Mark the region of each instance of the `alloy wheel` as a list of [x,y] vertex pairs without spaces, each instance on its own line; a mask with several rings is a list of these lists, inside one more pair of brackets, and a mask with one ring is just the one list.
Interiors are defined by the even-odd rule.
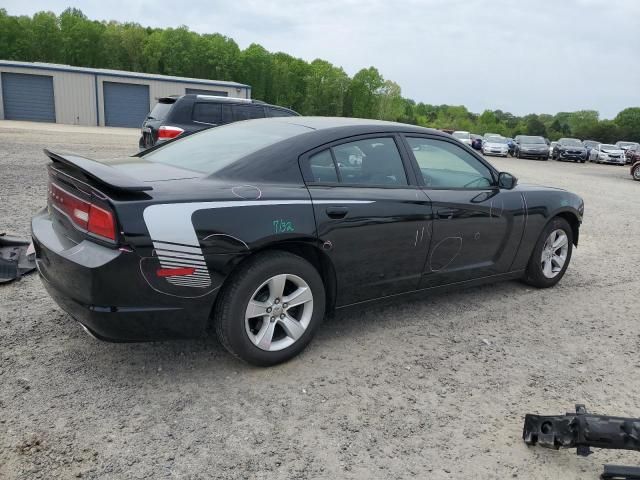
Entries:
[[311,320],[313,312],[313,295],[310,287],[302,278],[291,274],[280,274],[267,279],[253,294],[246,309],[245,318],[245,330],[251,342],[258,348],[268,351],[277,351],[282,350],[292,345],[303,336]]
[[541,255],[541,266],[544,276],[551,279],[557,276],[562,270],[566,262],[569,248],[569,240],[563,229],[556,229],[550,234],[545,242]]

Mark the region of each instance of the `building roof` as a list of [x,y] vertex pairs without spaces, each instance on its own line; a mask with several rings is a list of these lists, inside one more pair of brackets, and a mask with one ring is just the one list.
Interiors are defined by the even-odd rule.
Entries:
[[0,67],[9,67],[56,71],[108,76],[152,80],[196,84],[237,88],[251,88],[249,85],[227,81],[202,79],[154,74],[128,71],[94,68],[81,67],[66,65],[36,62],[24,62],[8,60],[0,60]]

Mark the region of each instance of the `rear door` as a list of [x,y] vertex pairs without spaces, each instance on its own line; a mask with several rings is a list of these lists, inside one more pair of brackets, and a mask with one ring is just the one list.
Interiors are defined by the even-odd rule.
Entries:
[[406,134],[405,139],[415,163],[424,194],[431,200],[434,216],[431,246],[424,269],[421,287],[436,286],[508,272],[518,249],[524,226],[525,210],[522,195],[516,191],[497,188],[497,172],[482,159],[453,140],[436,137]]
[[348,138],[317,149],[301,158],[301,165],[313,203],[318,236],[335,269],[337,281],[337,305],[339,306],[404,292],[417,288],[428,249],[429,241],[428,231],[431,218],[430,202],[417,185],[415,176],[398,136],[378,134]]

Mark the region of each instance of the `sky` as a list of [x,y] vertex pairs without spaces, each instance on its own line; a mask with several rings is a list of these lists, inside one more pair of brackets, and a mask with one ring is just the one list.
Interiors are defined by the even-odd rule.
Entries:
[[91,19],[136,22],[144,26],[173,27],[184,25],[199,33],[221,33],[234,39],[242,49],[255,42],[272,51],[282,51],[309,61],[319,57],[341,67],[351,76],[363,67],[375,66],[385,78],[398,82],[405,97],[431,104],[465,105],[469,110],[479,113],[486,109],[500,109],[518,115],[589,109],[599,111],[601,118],[613,118],[622,108],[640,106],[640,0],[225,0],[190,0],[184,3],[160,0],[113,0],[103,1],[53,0],[0,0],[0,6],[13,15],[49,10],[59,14],[68,6],[79,8]]

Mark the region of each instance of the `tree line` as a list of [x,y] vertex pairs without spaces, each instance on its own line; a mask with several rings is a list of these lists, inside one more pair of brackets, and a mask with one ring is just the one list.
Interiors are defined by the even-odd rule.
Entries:
[[480,114],[473,113],[463,106],[425,104],[403,97],[400,86],[396,82],[384,78],[375,67],[364,68],[351,77],[341,68],[321,59],[308,62],[282,52],[271,53],[255,42],[242,50],[233,39],[217,33],[199,34],[191,31],[185,26],[177,28],[152,28],[133,23],[90,20],[79,9],[69,8],[59,15],[43,11],[30,16],[13,16],[0,8],[0,58],[5,60],[34,61],[209,79],[236,81],[251,85],[253,98],[294,109],[303,115],[348,116],[398,121],[441,129],[464,130],[482,134],[490,132],[512,137],[518,134],[539,135],[555,140],[561,137],[574,137],[611,143],[620,139],[640,141],[640,108],[625,108],[612,120],[601,120],[597,111],[589,110],[519,116],[499,110],[486,110]]

